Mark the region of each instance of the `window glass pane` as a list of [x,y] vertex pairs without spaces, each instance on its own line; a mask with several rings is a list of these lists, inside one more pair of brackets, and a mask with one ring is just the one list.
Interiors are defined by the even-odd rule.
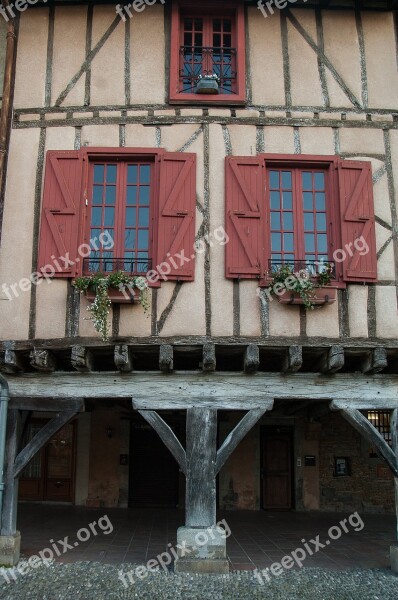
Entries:
[[114,186],[107,186],[106,189],[106,204],[113,204],[113,206],[116,202],[116,187]]
[[271,236],[271,245],[272,251],[280,251],[282,250],[281,243],[281,234],[277,233],[272,233]]
[[200,33],[195,33],[194,38],[194,45],[197,47],[201,47],[203,46],[202,39],[202,34]]
[[285,189],[289,189],[289,191],[292,187],[292,173],[289,171],[283,171],[282,174],[282,188]]
[[284,241],[284,251],[291,252],[294,250],[294,235],[291,233],[286,233],[283,235]]
[[213,46],[217,48],[220,48],[221,46],[221,35],[218,33],[214,33],[213,36]]
[[305,251],[308,252],[315,252],[315,236],[312,234],[308,234],[308,233],[304,235],[305,239]]
[[90,233],[91,237],[91,239],[97,242],[101,233],[101,229],[91,229]]
[[271,209],[276,210],[280,209],[280,193],[275,191],[271,191],[273,192],[270,192],[271,204]]
[[137,187],[135,186],[128,186],[127,189],[127,194],[126,203],[129,205],[133,205],[137,204]]
[[283,215],[283,229],[286,230],[293,230],[293,213],[291,212],[284,212]]
[[104,165],[94,165],[94,183],[102,183],[104,180]]
[[139,203],[142,205],[149,205],[150,201],[150,188],[147,186],[142,186],[144,187],[140,187],[140,196]]
[[214,19],[213,22],[213,31],[218,32],[222,31],[221,30],[221,20],[219,19]]
[[113,227],[114,225],[114,221],[115,209],[113,208],[106,208],[105,210],[105,214],[104,225],[108,227]]
[[270,189],[279,189],[279,172],[277,171],[270,171],[269,175],[270,181]]
[[325,178],[324,173],[316,173],[314,174],[315,186],[315,190],[324,190],[325,188]]
[[271,215],[271,229],[274,230],[280,230],[281,228],[281,224],[280,213],[278,212],[272,212]]
[[302,172],[302,184],[303,190],[312,190],[312,173],[306,172]]
[[283,208],[286,209],[291,210],[292,208],[292,192],[283,192]]
[[325,198],[325,194],[323,193],[316,193],[316,210],[320,211],[324,211],[326,209]]
[[291,261],[293,264],[294,259],[294,255],[292,254],[285,254],[284,257],[284,261],[285,263]]
[[113,249],[114,245],[114,229],[105,229],[103,232],[103,241],[104,249]]
[[149,225],[149,209],[147,208],[140,208],[139,213],[139,225],[142,227],[148,227]]
[[318,213],[316,216],[317,230],[320,231],[326,231],[326,214],[324,213]]
[[231,48],[232,46],[232,39],[231,35],[227,34],[226,36],[224,33],[223,40],[223,47],[226,48]]
[[93,201],[92,199],[93,204],[98,205],[102,204],[103,188],[102,186],[94,186],[93,191]]
[[136,184],[138,180],[138,166],[136,165],[128,165],[127,182],[130,184]]
[[150,165],[141,165],[140,170],[140,183],[143,184],[149,184],[150,182]]
[[126,208],[126,227],[136,226],[136,209],[135,207],[133,208]]
[[146,230],[139,230],[138,235],[138,248],[140,249],[144,249],[148,248],[148,230],[144,229]]
[[203,28],[203,21],[204,20],[196,18],[194,22],[194,26],[196,30],[202,30]]
[[310,192],[304,192],[303,195],[303,206],[304,210],[313,210],[313,194]]
[[117,166],[115,165],[108,165],[106,174],[107,176],[107,182],[110,183],[116,183]]
[[326,234],[318,234],[317,237],[317,241],[318,249],[317,247],[318,252],[326,252],[327,250],[327,238]]
[[92,210],[91,225],[94,226],[101,226],[102,222],[102,208],[100,207],[93,207]]
[[304,227],[305,231],[313,231],[314,229],[314,220],[313,213],[304,213]]
[[231,24],[232,26],[231,20],[227,19],[224,19],[223,22],[223,26],[224,32],[231,32]]
[[135,248],[136,235],[136,231],[134,230],[126,230],[125,233],[125,248],[127,249]]

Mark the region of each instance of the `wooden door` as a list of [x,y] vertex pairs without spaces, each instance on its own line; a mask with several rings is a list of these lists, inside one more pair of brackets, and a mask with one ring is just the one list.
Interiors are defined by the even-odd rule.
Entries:
[[130,460],[129,506],[176,507],[178,503],[179,477],[179,466],[156,432],[148,425],[132,423],[131,431]]
[[[53,501],[73,502],[74,498],[75,468],[76,442],[76,430],[75,421],[64,426],[59,432],[54,435],[46,446],[39,451],[24,470],[21,476],[19,484],[19,500]],[[24,441],[24,446],[43,426],[46,421],[33,421],[28,427]]]
[[282,433],[278,430],[274,431],[264,429],[262,437],[262,500],[263,508],[267,510],[285,510],[293,508],[292,495],[292,456],[291,452],[292,446],[291,432]]

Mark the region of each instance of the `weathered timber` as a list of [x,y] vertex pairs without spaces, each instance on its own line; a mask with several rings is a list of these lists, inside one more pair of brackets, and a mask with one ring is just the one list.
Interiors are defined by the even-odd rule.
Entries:
[[48,422],[34,437],[16,457],[15,461],[13,475],[17,479],[22,471],[37,452],[49,441],[51,437],[72,419],[77,414],[73,411],[66,411],[59,413]]
[[260,365],[259,346],[254,344],[251,344],[246,347],[244,359],[244,363],[243,367],[245,372],[249,374],[257,372]]
[[213,403],[224,401],[227,409],[235,403],[243,403],[246,409],[262,407],[269,397],[278,400],[347,400],[347,390],[352,400],[363,401],[373,400],[373,408],[383,407],[384,402],[394,400],[398,403],[398,377],[394,375],[377,375],[369,376],[347,373],[337,373],[331,378],[327,376],[309,373],[297,373],[293,375],[285,375],[259,372],[249,376],[241,373],[217,372],[208,374],[178,372],[171,376],[157,372],[111,373],[56,373],[56,375],[28,373],[17,376],[9,375],[10,397],[27,398],[128,398],[138,402],[137,408],[153,410],[170,407],[185,407],[200,400]]
[[6,536],[14,535],[16,532],[17,508],[18,490],[18,479],[15,479],[14,472],[14,463],[17,452],[20,424],[20,418],[17,410],[8,410],[7,429],[6,453],[5,462],[5,491],[2,512],[1,535]]
[[[392,411],[390,425],[392,440],[392,449],[395,456],[397,468],[398,471],[398,410],[397,408]],[[396,536],[398,541],[398,478],[397,474],[394,478],[395,492],[395,506],[397,519],[396,522],[396,529],[397,527]]]
[[217,411],[213,409],[195,408],[189,408],[187,412],[187,426],[186,437],[187,441],[186,454],[187,467],[186,484],[186,527],[207,527],[216,525],[216,475],[215,471],[216,455],[217,421]]
[[368,354],[362,365],[361,369],[363,373],[368,374],[373,374],[378,373],[385,369],[388,365],[387,354],[385,348],[373,348]]
[[327,374],[331,374],[335,373],[343,368],[344,364],[344,347],[340,345],[333,345],[324,355],[319,362],[318,366],[318,370],[323,373]]
[[198,398],[190,398],[186,400],[181,399],[175,400],[173,398],[155,399],[137,400],[133,398],[133,405],[136,410],[183,410],[191,407],[206,408],[212,408],[220,410],[240,410],[244,411],[250,409],[263,408],[269,411],[272,407],[273,401],[266,398],[260,398],[253,400],[251,398],[243,399],[237,399],[219,398],[211,399],[196,397]]
[[72,347],[71,352],[71,363],[74,369],[81,372],[88,372],[93,370],[94,364],[94,360],[93,355],[91,350],[86,347],[77,345]]
[[303,363],[302,346],[289,346],[282,367],[282,372],[287,373],[295,373],[301,368]]
[[117,345],[114,349],[114,360],[116,368],[122,372],[132,372],[133,368],[133,360],[131,354],[131,350],[128,345]]
[[367,410],[390,410],[394,409],[398,407],[398,401],[394,399],[367,399],[365,400],[353,398],[354,399],[335,400],[330,403],[330,409],[335,411],[336,410],[348,409]]
[[266,412],[266,409],[253,409],[248,412],[228,435],[217,453],[216,464],[215,470],[217,475],[232,453],[245,436]]
[[9,402],[9,408],[16,409],[23,411],[48,412],[73,411],[76,413],[80,412],[84,412],[85,408],[84,400],[80,398],[34,398],[25,397],[21,398],[11,398]]
[[0,355],[0,371],[7,373],[18,373],[24,371],[24,366],[20,355],[13,350],[9,349],[6,349],[5,352]]
[[216,370],[216,360],[215,345],[211,343],[205,343],[203,346],[203,357],[202,368],[204,372],[212,372]]
[[146,411],[138,411],[142,416],[156,431],[161,439],[172,454],[181,468],[182,472],[186,475],[187,471],[186,457],[186,453],[180,442],[172,430],[159,414],[153,411],[144,410]]
[[353,409],[341,409],[341,415],[373,446],[374,446],[378,454],[385,459],[388,465],[392,471],[395,477],[398,477],[398,464],[396,458],[396,456],[384,438],[372,424],[359,410]]
[[49,373],[54,371],[56,367],[55,359],[53,355],[49,350],[33,349],[30,353],[30,363],[33,368],[37,370],[45,373]]
[[173,346],[168,344],[164,344],[160,346],[159,352],[159,368],[161,372],[167,373],[172,372],[174,368],[173,355]]

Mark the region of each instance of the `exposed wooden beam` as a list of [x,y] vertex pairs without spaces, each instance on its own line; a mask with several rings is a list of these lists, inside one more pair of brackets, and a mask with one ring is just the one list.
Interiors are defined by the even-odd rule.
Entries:
[[18,410],[8,410],[7,429],[6,451],[5,464],[5,491],[2,510],[1,535],[6,536],[14,535],[16,532],[17,509],[18,489],[18,480],[15,479],[14,472],[14,466],[15,458],[17,453],[20,429],[20,418]]
[[249,374],[257,372],[260,365],[259,346],[254,344],[251,344],[246,347],[244,361],[244,371]]
[[326,352],[319,362],[316,369],[325,374],[332,374],[337,372],[344,367],[344,347],[340,345],[332,345]]
[[73,418],[77,414],[73,411],[65,411],[59,413],[48,422],[33,438],[18,455],[15,460],[13,475],[16,479],[20,474],[34,456],[50,439],[58,431]]
[[342,409],[341,414],[372,446],[376,448],[377,453],[386,460],[395,477],[398,477],[398,462],[395,454],[384,438],[372,424],[359,410],[353,409]]
[[185,450],[172,430],[159,414],[154,411],[150,411],[146,410],[142,411],[138,411],[141,415],[155,430],[161,439],[172,454],[179,465],[183,473],[187,474],[186,454]]
[[302,346],[290,346],[287,350],[285,359],[284,359],[282,367],[282,372],[287,373],[294,373],[298,371],[302,367],[303,361],[302,350]]
[[203,358],[202,367],[204,372],[212,372],[216,370],[216,360],[215,345],[211,343],[205,343],[203,346]]
[[265,413],[267,409],[253,409],[248,412],[228,435],[217,453],[215,472],[218,473],[221,469],[232,453],[245,436]]
[[17,409],[23,411],[46,412],[56,412],[65,411],[84,412],[85,408],[84,400],[80,398],[34,398],[24,397],[22,398],[11,398],[9,402],[9,407],[12,409]]
[[6,349],[5,352],[0,355],[0,370],[6,373],[18,373],[24,371],[24,366],[20,356],[13,350],[10,349]]
[[71,363],[74,369],[80,372],[88,372],[93,370],[94,364],[94,359],[91,350],[86,347],[77,345],[72,347],[71,352]]
[[[397,468],[398,470],[398,407],[392,411],[390,425],[391,432],[392,438],[392,449],[396,459]],[[396,535],[398,541],[398,476],[395,476],[394,480],[395,490],[395,506],[396,514],[397,518],[396,523],[397,530]]]
[[173,355],[173,346],[168,344],[163,344],[160,346],[159,363],[159,367],[161,372],[167,373],[172,372],[174,368]]
[[389,410],[394,409],[398,407],[398,401],[394,399],[375,398],[373,399],[360,399],[352,398],[354,399],[335,400],[330,403],[331,410],[353,409],[362,410]]
[[252,409],[263,408],[267,410],[271,410],[273,405],[273,400],[265,398],[252,399],[250,398],[241,399],[231,398],[205,398],[199,397],[183,399],[175,399],[171,397],[161,399],[157,398],[147,398],[143,400],[133,398],[133,407],[137,410],[183,410],[194,407],[201,408],[212,408],[220,410],[237,410],[246,411]]
[[362,372],[366,374],[373,374],[378,373],[385,369],[388,365],[387,354],[386,350],[383,348],[373,348],[367,355],[362,365]]
[[118,370],[122,372],[132,372],[133,368],[133,360],[131,354],[131,350],[128,345],[117,345],[114,349],[114,359],[115,365]]
[[49,373],[54,371],[56,367],[56,364],[54,356],[51,351],[42,349],[33,349],[30,353],[30,363],[33,368],[37,370],[45,373]]
[[111,373],[57,373],[53,375],[47,374],[28,373],[7,376],[11,397],[27,398],[98,398],[113,399],[131,398],[141,403],[139,409],[152,408],[144,405],[146,401],[155,402],[164,407],[171,398],[180,405],[188,405],[199,400],[214,402],[225,399],[246,404],[246,409],[263,407],[263,402],[270,398],[277,400],[347,400],[348,394],[352,400],[372,400],[376,409],[388,400],[394,400],[398,403],[398,376],[385,374],[368,376],[349,373],[337,373],[333,378],[313,373],[298,373],[291,375],[259,372],[250,376],[239,373],[222,372],[208,373],[192,373],[176,372],[172,376],[157,372]]

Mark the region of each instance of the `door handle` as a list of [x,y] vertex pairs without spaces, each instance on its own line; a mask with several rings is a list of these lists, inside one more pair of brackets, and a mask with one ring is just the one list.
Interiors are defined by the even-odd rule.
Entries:
[[57,481],[55,485],[56,485],[57,489],[58,488],[62,486],[62,482],[61,481]]

